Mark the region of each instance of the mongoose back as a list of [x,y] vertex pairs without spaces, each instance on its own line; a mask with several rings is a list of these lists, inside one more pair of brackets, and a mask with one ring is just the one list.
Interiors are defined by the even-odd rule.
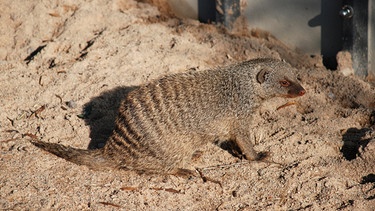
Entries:
[[131,170],[142,173],[176,174],[183,169],[182,164],[190,159],[193,153],[209,142],[213,142],[218,139],[235,141],[247,160],[256,160],[261,157],[252,147],[250,125],[252,117],[256,110],[265,100],[275,97],[291,98],[305,95],[305,89],[298,83],[290,65],[284,62],[272,59],[256,59],[214,70],[198,71],[170,75],[141,86],[130,92],[121,103],[113,132],[102,149],[91,150],[77,149],[53,143],[49,143],[33,140],[32,143],[38,147],[74,163],[87,166],[92,169],[98,170],[111,169],[120,169]]

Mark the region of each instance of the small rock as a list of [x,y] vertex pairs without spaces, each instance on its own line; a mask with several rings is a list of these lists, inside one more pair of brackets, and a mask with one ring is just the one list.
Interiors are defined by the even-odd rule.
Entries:
[[341,51],[336,54],[337,64],[338,62],[337,70],[339,71],[345,76],[353,75],[354,73],[353,65],[352,60],[352,58],[350,52],[346,51]]
[[77,103],[75,101],[69,100],[71,101],[67,101],[66,104],[69,108],[73,108],[72,109],[77,107]]

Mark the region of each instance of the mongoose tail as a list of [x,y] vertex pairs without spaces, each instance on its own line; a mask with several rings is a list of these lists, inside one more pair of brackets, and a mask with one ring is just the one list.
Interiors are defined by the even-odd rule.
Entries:
[[39,148],[51,153],[66,160],[79,165],[84,165],[94,170],[100,170],[113,169],[115,165],[111,165],[112,162],[103,155],[102,149],[90,150],[79,149],[70,147],[55,143],[51,143],[43,142],[38,140],[34,140],[30,142]]

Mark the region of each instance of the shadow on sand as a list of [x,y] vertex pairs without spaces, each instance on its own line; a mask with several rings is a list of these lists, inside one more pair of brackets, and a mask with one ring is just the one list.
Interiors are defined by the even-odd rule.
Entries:
[[118,87],[108,91],[102,93],[98,96],[93,98],[87,103],[84,105],[82,113],[80,117],[84,119],[86,124],[90,126],[90,136],[91,140],[88,146],[88,149],[94,149],[103,147],[105,143],[111,134],[114,127],[115,121],[121,101],[127,96],[129,92],[137,88],[138,87],[127,87]]

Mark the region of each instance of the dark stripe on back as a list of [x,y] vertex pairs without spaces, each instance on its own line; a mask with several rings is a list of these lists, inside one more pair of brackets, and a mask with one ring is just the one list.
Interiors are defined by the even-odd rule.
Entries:
[[132,132],[131,127],[128,127],[126,122],[118,122],[115,127],[115,131],[123,140],[125,142],[131,146],[135,148],[140,148],[139,139],[140,141],[141,137],[133,131]]
[[130,145],[126,146],[119,135],[115,132],[114,133],[111,137],[111,139],[112,141],[108,143],[116,150],[110,150],[110,153],[116,153],[120,155],[124,150],[128,153],[127,154],[135,158],[137,158],[139,157],[136,152],[132,149]]
[[156,137],[160,136],[163,132],[160,128],[161,124],[161,118],[163,118],[163,114],[160,111],[160,104],[155,102],[152,96],[157,90],[153,90],[156,88],[151,84],[147,85],[149,86],[144,87],[140,90],[139,91],[139,96],[138,100],[142,109],[141,112],[142,112],[143,122],[141,122],[149,127],[147,127],[149,135],[156,133],[155,135]]
[[171,85],[170,81],[164,82],[166,81],[161,81],[160,85],[159,83],[161,98],[163,99],[163,103],[162,104],[160,104],[164,106],[163,119],[166,132],[176,132],[178,129],[175,123],[175,119],[174,119],[170,117],[175,116],[177,115],[173,112],[175,105],[174,106],[176,95],[175,91]]

